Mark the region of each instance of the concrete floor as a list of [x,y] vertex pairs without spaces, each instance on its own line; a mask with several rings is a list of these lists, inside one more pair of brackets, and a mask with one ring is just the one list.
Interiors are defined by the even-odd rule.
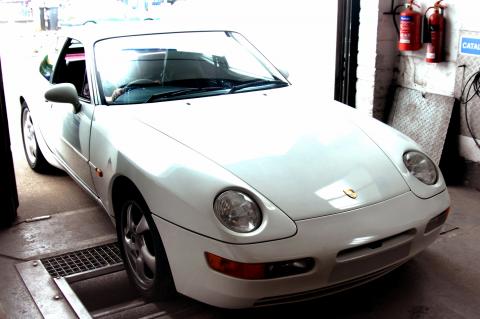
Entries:
[[[320,318],[480,318],[480,228],[480,192],[465,187],[449,186],[452,200],[452,210],[444,233],[432,246],[415,258],[387,276],[361,287],[339,294],[308,302],[262,309],[235,311],[223,310],[204,305],[182,296],[170,301],[153,305],[167,318],[274,318],[308,317]],[[39,311],[15,268],[16,264],[41,257],[79,249],[113,240],[115,236],[113,227],[103,211],[67,176],[60,173],[53,175],[41,175],[33,173],[26,164],[21,144],[16,94],[21,85],[20,66],[8,62],[8,57],[15,54],[2,55],[2,64],[8,75],[8,81],[5,85],[15,167],[20,200],[17,224],[10,228],[0,230],[0,281],[2,285],[0,292],[0,318],[42,318]],[[92,295],[99,301],[106,301],[111,289],[128,295],[128,284],[123,277],[118,287],[112,280],[105,278],[92,293],[87,287],[79,287],[79,293],[90,297],[86,304],[92,303]],[[50,214],[51,218],[30,223],[24,222],[28,218]]]
[[[170,301],[149,305],[162,313],[167,318],[240,318],[246,316],[253,318],[290,318],[299,314],[303,317],[356,318],[480,318],[480,312],[480,209],[480,192],[468,188],[449,186],[452,199],[452,211],[445,228],[445,232],[432,246],[408,263],[386,276],[361,287],[342,293],[308,302],[253,310],[231,311],[214,308],[181,296]],[[20,205],[18,223],[9,229],[0,230],[0,281],[2,285],[0,292],[0,315],[3,308],[5,318],[42,318],[29,293],[15,268],[15,264],[38,258],[75,250],[110,241],[115,238],[114,230],[105,213],[86,198],[82,191],[66,176],[41,176],[21,168],[23,162],[16,162],[17,176],[19,180]],[[86,305],[93,304],[91,309],[97,309],[103,302],[109,307],[111,293],[131,294],[124,272],[121,279],[102,278],[101,285],[97,280],[92,288],[79,287],[77,293],[82,296]],[[31,223],[23,222],[27,217],[40,216],[50,212],[52,218]],[[53,191],[57,182],[62,185],[62,192],[70,195],[67,201]],[[36,183],[53,184],[43,191],[39,188],[25,189],[26,185],[41,185]],[[65,211],[57,211],[62,207],[66,207]],[[36,212],[35,207],[42,207]]]

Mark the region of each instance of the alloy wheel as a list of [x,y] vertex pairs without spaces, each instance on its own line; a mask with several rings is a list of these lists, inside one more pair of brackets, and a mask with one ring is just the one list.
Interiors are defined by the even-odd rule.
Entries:
[[156,260],[152,232],[149,226],[143,210],[136,202],[130,200],[124,208],[124,212],[123,216],[122,225],[123,234],[122,239],[128,265],[132,271],[135,278],[139,285],[146,289],[153,285],[156,275]]
[[38,147],[36,139],[35,131],[32,119],[28,108],[23,109],[23,115],[22,117],[23,121],[22,125],[23,131],[23,140],[27,157],[30,163],[34,166],[37,161]]

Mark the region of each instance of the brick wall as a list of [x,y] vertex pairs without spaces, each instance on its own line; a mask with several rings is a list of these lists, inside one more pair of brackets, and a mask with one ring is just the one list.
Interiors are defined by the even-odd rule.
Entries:
[[392,16],[382,14],[390,10],[390,2],[382,0],[361,0],[359,39],[359,50],[357,75],[358,79],[357,84],[357,91],[356,104],[358,109],[372,115],[378,119],[383,119],[387,93],[393,78],[395,65],[398,58],[398,52],[396,48],[396,32],[392,22]]

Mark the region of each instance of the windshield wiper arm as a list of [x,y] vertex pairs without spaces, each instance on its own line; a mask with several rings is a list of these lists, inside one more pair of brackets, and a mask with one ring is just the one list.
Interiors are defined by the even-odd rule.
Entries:
[[158,100],[165,99],[173,97],[182,96],[188,95],[194,93],[208,92],[209,91],[223,90],[230,89],[222,86],[215,86],[213,87],[189,88],[180,90],[176,90],[168,92],[154,94],[145,102],[148,103]]
[[286,86],[290,85],[286,82],[279,80],[254,80],[256,81],[251,81],[237,85],[233,86],[230,90],[229,93],[233,93],[240,90],[251,87],[262,86],[269,85],[282,86]]

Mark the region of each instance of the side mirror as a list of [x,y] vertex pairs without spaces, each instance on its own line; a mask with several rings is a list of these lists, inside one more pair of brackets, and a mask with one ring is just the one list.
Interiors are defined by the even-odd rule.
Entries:
[[289,73],[286,69],[280,68],[278,70],[282,75],[284,77],[288,80],[288,79],[290,75]]
[[77,91],[74,85],[70,83],[62,83],[60,84],[56,84],[45,92],[45,97],[48,101],[60,103],[68,103],[73,105],[74,109],[74,113],[78,113],[81,109],[81,103],[80,103]]

